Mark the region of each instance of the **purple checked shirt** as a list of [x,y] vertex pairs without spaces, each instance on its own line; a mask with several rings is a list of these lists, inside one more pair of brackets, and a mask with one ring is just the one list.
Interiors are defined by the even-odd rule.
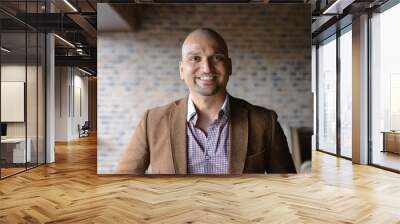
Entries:
[[229,127],[229,98],[227,93],[225,99],[225,100],[218,114],[218,118],[212,122],[205,134],[201,129],[196,127],[196,125],[198,118],[197,112],[190,95],[188,101],[187,124],[187,136],[188,172],[190,174],[228,174],[228,151]]

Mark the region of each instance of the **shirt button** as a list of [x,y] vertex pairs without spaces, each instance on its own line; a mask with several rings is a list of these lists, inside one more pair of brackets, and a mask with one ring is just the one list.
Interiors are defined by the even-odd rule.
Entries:
[[208,155],[206,155],[205,158],[206,160],[210,160],[211,157]]

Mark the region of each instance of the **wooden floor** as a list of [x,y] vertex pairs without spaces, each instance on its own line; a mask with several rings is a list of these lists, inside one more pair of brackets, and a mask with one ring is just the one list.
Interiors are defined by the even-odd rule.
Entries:
[[1,178],[3,178],[19,173],[27,170],[28,169],[32,169],[38,166],[36,165],[38,164],[32,164],[27,163],[27,167],[25,167],[25,164],[18,164],[18,167],[5,167],[7,168],[2,167],[1,170]]
[[215,177],[211,178],[201,177],[169,177],[157,178],[151,177],[97,176],[96,171],[96,138],[90,137],[80,141],[56,145],[56,164],[42,166],[0,181],[0,223],[173,223],[323,223],[400,223],[400,175],[368,166],[352,165],[350,161],[341,159],[319,152],[313,154],[313,173],[308,175],[278,176],[270,176]]
[[26,170],[25,166],[24,168],[1,168],[1,176],[2,178],[5,177],[21,172]]
[[399,170],[400,170],[400,154],[398,154],[390,152],[383,152],[376,150],[373,155],[373,163],[379,165],[387,167],[392,169]]

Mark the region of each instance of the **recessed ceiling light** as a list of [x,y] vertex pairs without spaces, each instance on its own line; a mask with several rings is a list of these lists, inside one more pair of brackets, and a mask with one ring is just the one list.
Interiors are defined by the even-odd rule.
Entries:
[[356,0],[335,0],[329,7],[324,10],[322,14],[326,15],[329,14],[342,14],[344,9],[353,3]]
[[53,35],[65,43],[73,48],[75,48],[75,45],[74,45],[70,42],[60,36],[56,34]]
[[78,71],[79,70],[84,73],[88,75],[92,76],[93,74],[85,70],[78,67]]
[[64,4],[65,2],[73,11],[78,12],[78,11],[68,0],[64,0]]
[[3,51],[7,53],[10,53],[12,51],[4,47],[1,47],[1,51]]

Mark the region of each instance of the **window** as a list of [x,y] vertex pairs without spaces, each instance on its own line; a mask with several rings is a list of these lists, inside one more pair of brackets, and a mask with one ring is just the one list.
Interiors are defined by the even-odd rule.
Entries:
[[393,169],[400,170],[400,76],[400,65],[399,61],[400,43],[400,31],[397,24],[400,20],[400,4],[398,4],[381,13],[375,13],[371,19],[371,99],[370,98],[371,112],[370,110],[372,150],[371,155],[373,164]]
[[329,38],[318,45],[317,56],[318,80],[318,97],[317,101],[318,127],[318,149],[322,151],[334,154],[350,159],[352,156],[352,26],[350,24]]
[[336,36],[333,36],[319,46],[317,51],[318,57],[318,105],[318,149],[332,153],[336,153],[336,83],[336,76],[337,78],[336,69]]
[[345,157],[352,158],[352,37],[351,26],[349,26],[343,30],[340,39],[340,154]]

